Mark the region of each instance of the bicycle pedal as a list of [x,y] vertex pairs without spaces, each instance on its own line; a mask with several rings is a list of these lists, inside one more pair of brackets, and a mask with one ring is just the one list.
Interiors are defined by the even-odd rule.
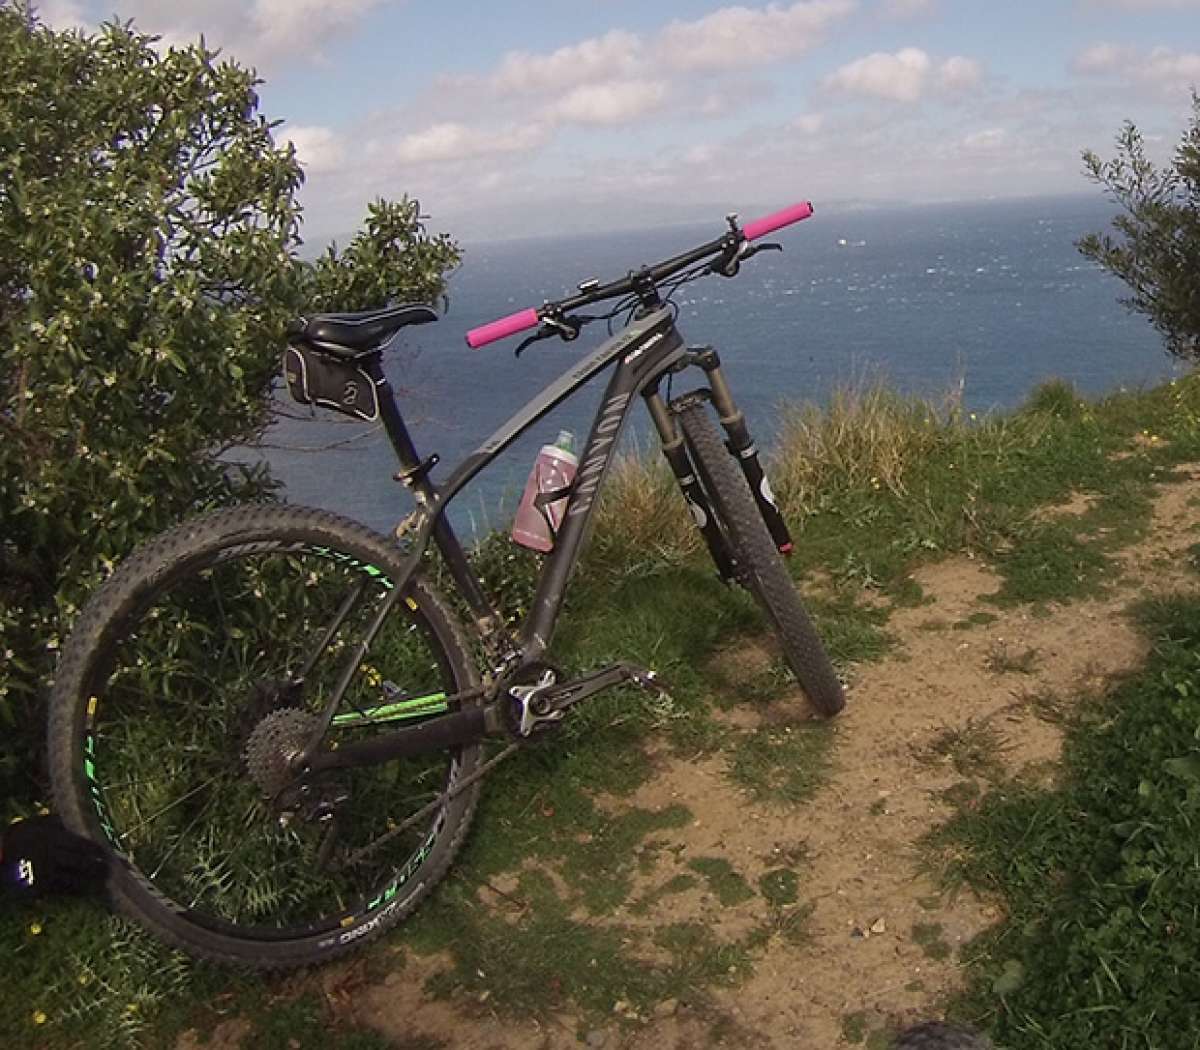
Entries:
[[630,683],[646,691],[651,691],[663,694],[669,694],[669,689],[655,670],[629,664],[625,668]]

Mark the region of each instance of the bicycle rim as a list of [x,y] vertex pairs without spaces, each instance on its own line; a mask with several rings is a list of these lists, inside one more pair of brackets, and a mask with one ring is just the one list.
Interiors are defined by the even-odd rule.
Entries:
[[[291,942],[362,924],[364,917],[403,900],[442,837],[455,833],[455,802],[448,803],[353,868],[337,868],[338,858],[372,842],[454,785],[477,756],[477,748],[459,749],[338,773],[319,783],[306,806],[329,803],[338,831],[308,811],[283,822],[273,797],[287,753],[303,743],[392,585],[386,572],[354,553],[327,542],[275,538],[219,544],[190,556],[146,585],[108,629],[91,665],[82,738],[84,782],[101,830],[146,890],[196,927],[246,940]],[[448,651],[454,643],[430,620],[416,591],[396,603],[345,692],[328,739],[333,744],[361,739],[447,711],[463,686]],[[320,645],[342,609],[344,618],[324,647]]]

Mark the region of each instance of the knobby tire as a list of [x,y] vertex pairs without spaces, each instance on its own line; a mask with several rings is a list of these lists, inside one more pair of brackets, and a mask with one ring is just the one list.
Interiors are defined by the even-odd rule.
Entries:
[[707,406],[699,403],[680,408],[678,416],[690,455],[736,563],[736,573],[766,614],[780,641],[785,659],[813,706],[824,716],[834,716],[845,707],[843,688],[769,533],[744,475],[728,451]]

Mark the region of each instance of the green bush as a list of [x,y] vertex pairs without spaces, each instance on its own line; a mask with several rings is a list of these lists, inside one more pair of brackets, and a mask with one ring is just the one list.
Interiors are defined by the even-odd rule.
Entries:
[[1072,384],[1062,379],[1051,379],[1040,384],[1032,390],[1022,407],[1023,412],[1031,414],[1048,416],[1063,420],[1075,421],[1083,418],[1087,406]]
[[199,509],[269,495],[273,484],[264,470],[230,467],[220,453],[254,439],[269,420],[269,396],[287,321],[311,308],[367,308],[397,297],[433,301],[459,253],[448,237],[426,235],[415,200],[371,204],[366,224],[342,253],[333,247],[312,264],[298,260],[302,172],[290,144],[275,142],[272,123],[259,113],[255,74],[199,45],[160,51],[131,25],[107,25],[94,36],[31,25],[20,10],[0,6],[0,316],[0,792],[28,798],[28,754],[41,733],[40,707],[58,647],[87,594],[137,542]]
[[1132,123],[1126,123],[1116,140],[1117,155],[1106,162],[1088,149],[1083,156],[1087,172],[1125,210],[1112,221],[1119,238],[1106,234],[1090,234],[1077,242],[1081,252],[1126,282],[1133,294],[1122,301],[1132,309],[1145,314],[1163,336],[1169,353],[1192,362],[1200,360],[1200,256],[1200,95],[1192,93],[1193,114],[1169,165],[1159,168],[1146,157],[1142,135]]

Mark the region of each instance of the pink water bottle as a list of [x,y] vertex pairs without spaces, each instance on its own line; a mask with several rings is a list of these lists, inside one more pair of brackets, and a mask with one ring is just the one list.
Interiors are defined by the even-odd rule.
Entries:
[[529,476],[515,517],[511,533],[514,541],[530,549],[544,553],[550,551],[567,506],[567,492],[575,476],[579,461],[573,451],[574,439],[570,431],[562,430],[555,443],[544,445],[540,450]]

